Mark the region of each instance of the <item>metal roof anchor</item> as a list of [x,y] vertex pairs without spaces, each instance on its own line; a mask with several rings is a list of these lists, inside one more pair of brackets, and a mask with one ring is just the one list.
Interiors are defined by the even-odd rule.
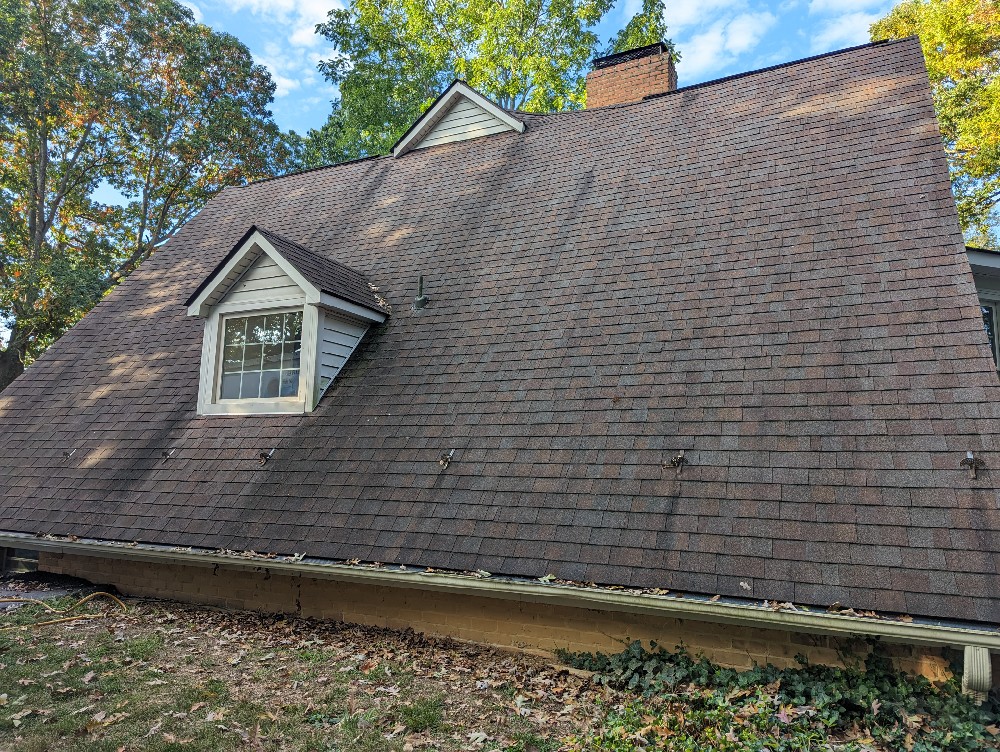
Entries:
[[968,468],[969,478],[973,480],[977,480],[977,474],[979,469],[984,469],[986,466],[985,462],[981,459],[976,457],[972,451],[967,451],[966,458],[961,461],[960,466]]

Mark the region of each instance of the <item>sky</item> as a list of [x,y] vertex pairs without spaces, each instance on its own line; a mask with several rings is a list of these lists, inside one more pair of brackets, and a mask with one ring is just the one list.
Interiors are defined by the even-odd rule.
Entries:
[[[867,42],[869,25],[885,14],[894,3],[883,0],[666,0],[669,35],[682,55],[678,67],[679,85],[684,86]],[[331,8],[342,7],[341,0],[183,0],[201,22],[236,36],[248,46],[257,61],[268,68],[277,87],[272,110],[280,127],[303,133],[324,123],[337,92],[316,71],[317,62],[332,55],[329,43],[314,32],[315,24],[322,22]],[[603,44],[641,8],[641,0],[619,0],[597,29]]]
[[[876,0],[666,0],[668,33],[682,56],[677,67],[680,87],[868,42],[868,27],[894,5],[894,1]],[[331,56],[331,45],[313,31],[316,24],[324,21],[329,10],[341,6],[342,0],[180,0],[192,10],[198,20],[216,29],[233,34],[249,47],[256,61],[267,67],[277,87],[272,110],[281,129],[304,133],[325,123],[337,91],[317,72],[316,63]],[[597,29],[603,45],[641,8],[642,0],[619,0]],[[106,185],[96,198],[110,202],[117,201],[118,195]],[[8,333],[0,324],[0,345],[5,343]]]

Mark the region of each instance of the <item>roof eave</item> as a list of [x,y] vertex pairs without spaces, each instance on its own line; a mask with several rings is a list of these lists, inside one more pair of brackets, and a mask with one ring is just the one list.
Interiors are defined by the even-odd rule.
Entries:
[[135,561],[182,563],[195,566],[264,571],[354,583],[408,588],[517,601],[524,601],[591,609],[689,619],[706,622],[846,637],[871,636],[902,644],[943,647],[979,647],[1000,653],[1000,631],[947,622],[926,623],[888,619],[879,619],[803,609],[791,610],[777,609],[754,602],[731,602],[636,593],[600,588],[588,588],[495,577],[487,578],[410,570],[357,567],[320,559],[245,557],[210,551],[160,545],[34,536],[16,532],[0,532],[0,545],[57,553],[100,556]]

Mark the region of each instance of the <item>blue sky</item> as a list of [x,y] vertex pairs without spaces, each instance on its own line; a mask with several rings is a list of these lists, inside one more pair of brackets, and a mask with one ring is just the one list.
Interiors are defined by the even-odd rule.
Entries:
[[[667,0],[667,20],[671,37],[683,56],[677,71],[682,86],[821,53],[868,41],[868,26],[887,12],[894,3],[880,0]],[[302,133],[323,124],[336,93],[317,72],[315,63],[331,55],[329,43],[312,32],[315,24],[324,20],[328,11],[343,0],[184,0],[202,22],[240,38],[252,51],[256,60],[268,68],[278,87],[272,109],[279,126]],[[642,0],[620,0],[598,29],[604,42],[640,8]]]
[[[666,0],[669,34],[683,56],[677,68],[681,86],[784,62],[868,41],[868,27],[895,4],[882,0]],[[203,23],[236,36],[250,48],[256,60],[268,68],[278,88],[272,110],[281,128],[303,133],[324,123],[336,92],[316,70],[317,62],[331,55],[330,44],[313,32],[315,24],[324,20],[328,11],[344,0],[183,0]],[[605,43],[641,6],[641,0],[620,0],[597,29]],[[117,195],[108,187],[98,198],[115,201]],[[0,325],[0,345],[6,341],[7,331]]]

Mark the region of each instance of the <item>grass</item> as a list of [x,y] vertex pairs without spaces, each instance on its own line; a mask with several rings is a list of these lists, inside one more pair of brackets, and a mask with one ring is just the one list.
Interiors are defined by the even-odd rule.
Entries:
[[[540,658],[399,631],[270,615],[225,612],[168,602],[130,601],[128,613],[99,610],[106,605],[94,600],[83,609],[92,619],[35,627],[53,616],[35,604],[0,614],[0,751],[5,752],[139,752],[416,752],[420,750],[503,752],[622,752],[692,750],[798,752],[825,750],[848,752],[899,749],[858,733],[829,735],[802,702],[778,702],[774,682],[746,681],[738,690],[695,682],[704,662],[687,661],[687,677],[670,692],[641,693],[594,681],[581,663],[573,670]],[[942,748],[924,744],[927,734],[913,730],[914,751]],[[74,599],[50,602],[57,608],[70,606]]]
[[[147,750],[153,752],[262,750],[314,752],[408,752],[415,749],[554,752],[579,729],[596,706],[585,681],[541,659],[389,630],[245,613],[229,613],[165,602],[131,602],[125,615],[96,599],[80,610],[95,618],[45,626],[32,626],[53,617],[40,606],[30,605],[0,614],[0,750],[7,752]],[[69,607],[73,597],[48,602],[55,608]]]

